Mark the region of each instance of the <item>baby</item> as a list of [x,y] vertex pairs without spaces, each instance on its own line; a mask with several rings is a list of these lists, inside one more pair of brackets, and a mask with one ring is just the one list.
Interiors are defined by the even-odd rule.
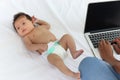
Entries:
[[[49,31],[50,27],[50,25],[46,22],[42,20],[38,20],[37,18],[29,16],[28,14],[24,13],[20,12],[22,13],[18,13],[14,16],[13,25],[18,34],[22,37],[25,44],[28,49],[32,51],[36,51],[40,53],[41,54],[45,51],[47,51],[48,55],[47,57],[48,61],[56,67],[62,72],[67,75],[75,78],[80,79],[80,73],[78,72],[74,72],[69,69],[64,63],[63,60],[65,56],[67,53],[66,54],[67,49],[69,49],[73,58],[75,59],[80,56],[83,52],[82,48],[81,50],[76,50],[75,42],[74,41],[72,37],[68,34],[63,35],[61,39],[59,40],[57,40],[54,34]],[[52,42],[52,46],[50,47],[49,48],[49,44],[51,44]],[[38,24],[37,26],[34,24]]]

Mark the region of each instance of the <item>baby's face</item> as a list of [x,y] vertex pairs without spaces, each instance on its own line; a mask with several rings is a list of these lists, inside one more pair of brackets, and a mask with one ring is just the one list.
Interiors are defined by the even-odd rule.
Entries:
[[23,37],[27,34],[32,30],[34,29],[34,25],[33,25],[32,21],[28,20],[25,16],[22,16],[20,17],[16,20],[14,25],[18,33],[21,37]]

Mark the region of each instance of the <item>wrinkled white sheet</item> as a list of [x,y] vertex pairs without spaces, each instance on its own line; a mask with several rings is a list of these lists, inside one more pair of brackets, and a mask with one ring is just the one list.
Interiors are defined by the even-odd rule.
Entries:
[[87,4],[91,1],[91,2],[98,1],[102,1],[104,0],[0,0],[0,38],[1,36],[0,43],[0,80],[77,80],[70,77],[66,76],[62,73],[56,68],[47,62],[46,55],[43,54],[42,56],[35,52],[28,51],[25,47],[21,39],[16,33],[12,25],[13,15],[18,12],[25,12],[31,15],[32,16],[33,15],[37,17],[50,23],[51,27],[51,31],[59,38],[65,33],[71,34],[73,37],[76,43],[77,47],[77,49],[84,49],[84,53],[78,58],[75,60],[73,60],[69,52],[68,50],[68,52],[69,56],[65,59],[65,64],[72,70],[76,72],[78,71],[78,66],[80,62],[84,57],[89,56],[93,56],[92,52],[91,52],[89,47],[85,39],[83,34],[85,19],[87,7]]

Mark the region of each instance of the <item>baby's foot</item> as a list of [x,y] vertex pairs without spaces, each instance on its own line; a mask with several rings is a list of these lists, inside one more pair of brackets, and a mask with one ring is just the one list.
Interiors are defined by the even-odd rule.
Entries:
[[80,80],[80,72],[76,73],[75,72],[73,77],[77,79],[78,80]]
[[81,49],[82,50],[77,50],[74,54],[73,58],[75,59],[81,55],[84,51]]

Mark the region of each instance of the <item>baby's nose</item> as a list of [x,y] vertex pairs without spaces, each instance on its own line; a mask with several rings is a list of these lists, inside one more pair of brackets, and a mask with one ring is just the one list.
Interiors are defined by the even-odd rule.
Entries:
[[23,30],[25,28],[21,27],[20,30]]

